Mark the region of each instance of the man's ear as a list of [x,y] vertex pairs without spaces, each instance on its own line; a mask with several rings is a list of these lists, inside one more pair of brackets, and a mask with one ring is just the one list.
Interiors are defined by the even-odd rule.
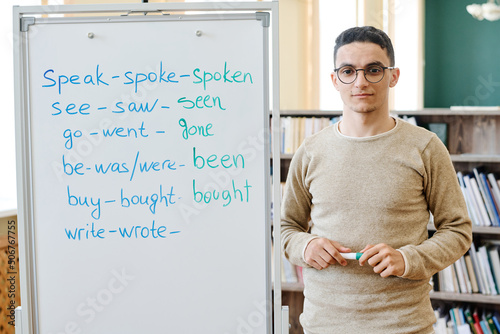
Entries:
[[339,90],[339,89],[338,85],[339,87],[338,79],[334,71],[333,73],[332,71],[331,75],[331,79],[334,86],[337,91]]
[[391,88],[395,86],[396,86],[397,83],[399,79],[400,73],[400,69],[398,68],[394,68],[396,69],[391,70],[391,76],[390,85],[389,85]]

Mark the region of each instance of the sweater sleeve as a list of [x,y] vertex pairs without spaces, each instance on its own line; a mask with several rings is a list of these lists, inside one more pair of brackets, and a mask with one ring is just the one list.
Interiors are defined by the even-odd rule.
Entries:
[[472,241],[472,228],[470,219],[468,215],[464,197],[458,182],[457,176],[447,150],[438,137],[434,135],[422,154],[424,167],[423,184],[429,210],[433,214],[436,231],[432,236],[419,245],[407,245],[399,249],[405,254],[407,269],[403,277],[410,279],[426,279],[455,262],[469,249]]
[[282,248],[287,259],[293,264],[304,267],[311,267],[303,260],[303,252],[305,247],[315,236],[309,233],[309,222],[311,203],[311,195],[306,184],[306,178],[308,166],[310,161],[305,150],[305,144],[302,144],[294,155],[290,165],[283,195],[281,210],[281,236]]

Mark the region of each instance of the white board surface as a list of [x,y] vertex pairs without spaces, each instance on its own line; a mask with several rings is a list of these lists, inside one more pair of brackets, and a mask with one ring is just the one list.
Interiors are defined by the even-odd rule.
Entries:
[[205,333],[237,333],[251,329],[253,333],[267,333],[269,320],[269,180],[269,119],[267,93],[265,28],[254,15],[231,17],[214,14],[210,16],[196,15],[133,18],[39,19],[28,29],[26,41],[26,95],[28,106],[32,191],[33,238],[36,264],[36,305],[40,333]]

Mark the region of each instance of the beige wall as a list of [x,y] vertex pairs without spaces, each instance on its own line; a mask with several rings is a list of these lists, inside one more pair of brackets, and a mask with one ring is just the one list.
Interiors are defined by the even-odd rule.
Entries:
[[368,25],[373,26],[379,29],[383,29],[383,0],[358,0],[358,25],[361,26]]
[[279,10],[280,28],[280,102],[282,110],[301,109],[318,109],[319,102],[318,93],[319,93],[318,68],[319,57],[318,54],[318,35],[319,31],[318,20],[318,0],[281,0]]

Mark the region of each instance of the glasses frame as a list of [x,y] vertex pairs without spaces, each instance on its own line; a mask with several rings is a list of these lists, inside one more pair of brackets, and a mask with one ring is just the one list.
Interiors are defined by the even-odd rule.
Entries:
[[[374,66],[378,66],[383,69],[383,74],[381,78],[377,81],[373,81],[369,80],[366,76],[366,69],[363,68],[357,69],[352,66],[348,65],[346,65],[339,68],[333,70],[336,74],[338,79],[344,84],[351,84],[357,80],[358,75],[358,71],[363,71],[364,79],[371,83],[377,83],[381,81],[384,78],[386,69],[392,70],[396,68],[397,67],[386,67],[378,65],[371,65]],[[354,70],[356,74],[354,78],[351,82],[345,82],[341,79],[339,75],[339,70],[345,67],[350,67]]]

